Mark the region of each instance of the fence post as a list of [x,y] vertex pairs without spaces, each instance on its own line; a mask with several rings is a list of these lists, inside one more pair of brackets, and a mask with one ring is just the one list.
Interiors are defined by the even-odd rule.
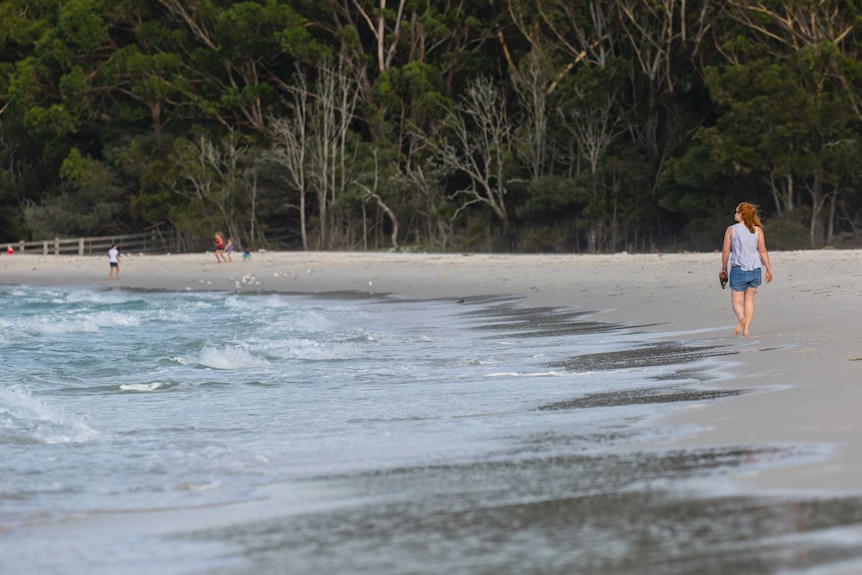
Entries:
[[84,254],[84,244],[85,242],[83,237],[79,238],[79,243],[78,250],[79,256],[83,256]]
[[58,256],[59,254],[60,256],[60,241],[58,237],[55,237],[54,242],[54,255]]
[[48,254],[48,242],[49,241],[45,240],[43,242],[43,256],[47,256]]
[[25,249],[25,243],[22,239],[19,244],[19,253],[24,253]]

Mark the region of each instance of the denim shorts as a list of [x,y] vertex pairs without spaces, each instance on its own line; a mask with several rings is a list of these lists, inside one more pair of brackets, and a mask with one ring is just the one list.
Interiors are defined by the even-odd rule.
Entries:
[[744,271],[738,266],[732,266],[729,277],[729,284],[733,292],[745,291],[749,288],[756,288],[760,286],[762,282],[761,268]]

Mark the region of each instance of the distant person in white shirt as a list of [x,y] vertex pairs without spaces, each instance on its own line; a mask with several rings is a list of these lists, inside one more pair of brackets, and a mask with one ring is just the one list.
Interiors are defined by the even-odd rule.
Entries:
[[120,272],[119,267],[119,262],[120,258],[118,249],[117,244],[113,244],[109,251],[108,251],[110,267],[109,278],[110,279],[114,278],[116,273],[116,278],[119,279]]
[[727,272],[730,263],[729,282],[732,298],[732,307],[739,322],[734,332],[738,336],[741,332],[744,337],[750,336],[750,326],[754,313],[754,299],[757,289],[762,283],[761,267],[766,269],[765,279],[768,284],[773,278],[772,270],[766,247],[762,224],[757,214],[757,205],[745,202],[738,205],[734,214],[735,224],[728,227],[725,234],[722,252],[722,272]]

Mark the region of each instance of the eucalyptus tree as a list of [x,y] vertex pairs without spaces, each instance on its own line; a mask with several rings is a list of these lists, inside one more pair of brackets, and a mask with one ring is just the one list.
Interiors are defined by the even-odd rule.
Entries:
[[467,183],[455,192],[455,198],[467,205],[479,204],[489,208],[501,224],[505,236],[511,247],[514,240],[511,234],[507,197],[510,176],[508,171],[514,152],[512,129],[507,117],[505,100],[497,84],[487,77],[480,77],[470,83],[463,98],[439,125],[438,132],[428,137],[436,158],[455,173],[464,175]]
[[101,71],[107,58],[117,46],[110,21],[100,0],[72,0],[56,8],[52,25],[39,28],[40,35],[31,54],[17,61],[9,84],[9,99],[13,112],[19,113],[30,131],[51,143],[63,144],[58,141],[86,128],[95,129],[96,119],[109,108],[105,98],[107,91]]
[[21,150],[20,134],[6,127],[10,122],[5,121],[0,116],[0,241],[10,241],[23,239],[25,235],[20,216],[21,201],[24,196],[25,183],[31,171],[27,169],[27,159]]
[[[632,67],[631,103],[627,103],[635,114],[630,115],[629,127],[637,143],[649,152],[652,165],[652,182],[648,190],[644,190],[656,207],[661,204],[658,189],[667,160],[687,143],[692,134],[708,115],[709,111],[691,103],[691,99],[698,99],[699,75],[699,63],[708,57],[702,53],[713,33],[713,26],[723,9],[723,0],[613,0],[613,32],[619,39],[616,45],[618,56],[630,62]],[[685,92],[694,92],[693,98]]]
[[390,175],[380,190],[383,201],[400,214],[405,238],[412,238],[416,241],[447,244],[447,235],[452,231],[448,206],[451,202],[444,192],[445,183],[422,134],[432,130],[452,106],[452,100],[444,93],[445,89],[440,71],[430,64],[416,61],[394,68],[379,76],[362,110],[362,117],[371,125],[377,126],[376,135],[370,142],[380,150],[380,168]]
[[51,21],[58,8],[58,0],[6,0],[0,4],[0,114],[5,113],[10,107],[10,80],[17,62],[33,56],[38,42],[51,26]]
[[[104,2],[100,0],[70,0],[66,2],[7,2],[1,7],[14,13],[15,39],[20,54],[9,74],[6,113],[20,119],[27,132],[27,141],[38,143],[39,149],[31,157],[38,158],[41,187],[27,192],[25,218],[37,226],[30,233],[98,233],[115,224],[105,220],[118,216],[127,221],[129,200],[118,186],[112,186],[111,166],[100,165],[102,148],[125,125],[135,122],[139,116],[124,91],[131,82],[121,74],[117,54],[134,41],[134,24],[149,13],[147,2]],[[61,217],[39,215],[56,212],[57,205],[63,205]],[[56,222],[56,230],[45,229],[46,222]],[[111,205],[123,205],[119,211]]]
[[712,94],[732,113],[720,118],[716,127],[709,132],[720,156],[754,170],[770,183],[778,213],[795,209],[806,194],[810,202],[809,240],[813,247],[830,242],[839,196],[846,189],[857,164],[859,123],[858,100],[850,81],[858,59],[859,37],[856,27],[860,13],[853,3],[831,0],[778,2],[773,0],[730,0],[726,14],[748,34],[744,41],[739,41],[734,28],[722,37],[719,48],[731,65],[724,71],[714,70],[709,73]]
[[[355,69],[342,57],[324,60],[320,65],[313,80],[309,80],[301,73],[297,74],[283,115],[270,117],[268,129],[272,135],[269,153],[264,157],[282,168],[287,191],[283,200],[299,213],[300,233],[304,250],[313,244],[316,249],[329,249],[343,245],[351,227],[348,192],[354,187],[357,139],[353,131],[359,99],[359,82],[354,75]],[[338,235],[342,231],[348,231],[347,235]]]
[[172,191],[180,201],[174,202],[171,217],[183,228],[201,236],[208,237],[219,230],[248,244],[258,239],[252,235],[257,216],[252,210],[255,190],[249,188],[254,182],[253,172],[254,168],[249,156],[250,146],[238,132],[230,131],[224,137],[216,138],[202,133],[190,138],[180,138],[175,141],[171,169],[166,176]]
[[272,143],[263,160],[272,162],[282,168],[282,179],[288,190],[297,198],[294,204],[289,194],[285,202],[287,206],[294,208],[298,213],[302,248],[306,251],[309,247],[307,196],[310,165],[308,157],[312,126],[309,119],[312,112],[311,96],[303,76],[299,73],[296,86],[291,90],[291,96],[287,105],[287,113],[283,116],[272,116],[269,120],[269,130],[272,136]]
[[[533,54],[545,53],[554,77],[545,80],[545,95],[554,95],[552,130],[547,135],[550,142],[555,142],[552,169],[556,179],[569,178],[569,183],[535,181],[533,194],[547,194],[527,201],[534,206],[567,205],[587,238],[589,250],[615,249],[620,242],[618,222],[640,220],[636,225],[651,227],[658,225],[659,200],[656,188],[665,163],[702,118],[680,107],[687,97],[677,95],[677,75],[682,70],[687,81],[693,76],[693,57],[708,32],[715,4],[707,0],[693,4],[677,0],[592,0],[572,3],[564,0],[508,0],[510,16]],[[626,186],[618,185],[620,174],[646,170],[646,177],[626,178]],[[512,60],[507,60],[517,86],[522,85],[524,76]],[[621,203],[618,191],[625,191],[629,201]],[[692,90],[692,82],[686,81],[683,91]]]
[[378,76],[413,62],[422,62],[432,65],[439,70],[449,93],[453,91],[459,76],[465,73],[464,67],[487,42],[496,41],[501,12],[491,0],[324,0],[307,4],[303,9],[312,30],[319,30],[337,41],[340,49],[358,68],[363,94],[369,94]]
[[[385,190],[393,180],[397,179],[397,175],[386,168],[392,165],[389,161],[382,165],[379,156],[379,148],[371,148],[371,157],[373,165],[369,168],[362,170],[362,174],[352,182],[361,192],[364,207],[367,202],[372,202],[385,213],[390,222],[390,230],[389,234],[392,249],[400,252],[399,237],[399,217],[383,196]],[[368,232],[365,226],[368,218],[363,213],[363,246],[367,249]]]
[[404,187],[414,193],[404,195],[413,200],[410,220],[415,222],[415,241],[420,244],[434,245],[445,251],[456,232],[459,216],[464,207],[457,204],[447,193],[447,182],[452,173],[453,169],[435,158],[430,146],[420,137],[410,139],[415,146],[405,156],[405,161],[397,163]]
[[[565,84],[570,95],[556,110],[559,125],[571,138],[573,155],[572,160],[573,187],[579,201],[584,207],[578,224],[585,232],[589,252],[616,250],[619,241],[619,220],[625,204],[621,202],[621,161],[612,159],[614,148],[622,149],[618,142],[626,139],[629,128],[625,114],[620,102],[620,92],[613,68],[584,70]],[[629,180],[628,185],[633,185],[635,181]]]
[[345,214],[338,211],[340,201],[353,180],[351,159],[354,144],[351,130],[359,97],[359,83],[352,68],[344,57],[335,61],[326,61],[319,67],[319,75],[314,94],[314,109],[310,118],[312,129],[308,143],[309,162],[308,183],[317,199],[318,234],[317,249],[334,249],[340,240],[334,233],[345,222],[339,219]]
[[520,115],[523,119],[514,132],[515,152],[524,165],[531,180],[543,177],[552,172],[554,159],[551,149],[551,131],[553,95],[549,87],[555,80],[552,65],[541,47],[535,47],[524,56],[518,69],[513,69],[512,78],[512,85],[518,101]]
[[[444,182],[434,183],[424,177],[436,171],[422,154],[425,143],[417,134],[430,131],[451,106],[451,99],[462,90],[466,79],[478,69],[491,72],[496,64],[496,42],[502,15],[491,0],[417,0],[327,0],[305,8],[303,13],[309,16],[311,32],[326,34],[351,66],[359,84],[356,128],[377,148],[381,172],[394,175],[380,182],[379,194],[383,205],[373,201],[368,206],[377,206],[387,219],[409,210],[411,217],[399,217],[406,237],[451,232],[449,199],[440,193]],[[394,213],[388,214],[383,204]]]
[[290,77],[297,62],[313,62],[325,51],[307,30],[308,21],[294,9],[295,2],[284,0],[248,0],[243,2],[199,0],[151,0],[158,3],[166,16],[160,19],[164,28],[162,49],[180,55],[184,65],[182,71],[184,81],[182,85],[184,100],[200,112],[215,119],[226,127],[244,127],[266,134],[267,125],[266,118],[271,106],[277,104],[279,92],[291,85],[284,79]]

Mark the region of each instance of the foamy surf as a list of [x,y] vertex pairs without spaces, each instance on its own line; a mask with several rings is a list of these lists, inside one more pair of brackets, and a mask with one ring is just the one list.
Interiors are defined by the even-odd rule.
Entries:
[[118,387],[123,391],[146,392],[152,392],[161,389],[165,389],[172,386],[169,382],[154,382],[145,384],[141,383],[137,384],[122,384]]
[[83,418],[72,414],[61,407],[52,405],[33,395],[30,391],[18,386],[7,388],[0,388],[0,435],[6,440],[43,442],[47,444],[87,442],[98,436],[98,432],[87,424]]
[[[658,569],[677,567],[677,571],[755,572],[763,556],[782,557],[784,538],[762,539],[756,528],[770,523],[776,501],[761,502],[715,488],[723,473],[741,477],[784,446],[665,451],[638,447],[664,445],[693,429],[655,423],[657,416],[707,404],[718,396],[707,388],[728,364],[689,344],[667,344],[667,338],[616,324],[579,324],[578,315],[520,308],[510,300],[455,303],[208,293],[97,293],[89,290],[0,289],[0,340],[5,340],[0,395],[0,573],[62,572],[66,575],[156,572],[167,575],[204,572],[381,573],[393,571],[458,572],[475,567],[486,572],[572,572],[584,567],[599,572],[632,572],[649,556]],[[846,499],[820,508],[810,501],[793,500],[817,526],[846,525],[862,514],[862,501]],[[810,557],[828,557],[828,543],[801,532],[791,545],[811,547]],[[751,564],[735,565],[741,549],[754,551]],[[720,496],[704,498],[691,481]],[[788,450],[782,465],[799,456]]]
[[219,347],[207,347],[202,349],[198,357],[197,362],[202,366],[214,369],[227,370],[239,370],[251,368],[265,368],[271,365],[266,358],[255,356],[245,349],[239,347],[225,346]]

